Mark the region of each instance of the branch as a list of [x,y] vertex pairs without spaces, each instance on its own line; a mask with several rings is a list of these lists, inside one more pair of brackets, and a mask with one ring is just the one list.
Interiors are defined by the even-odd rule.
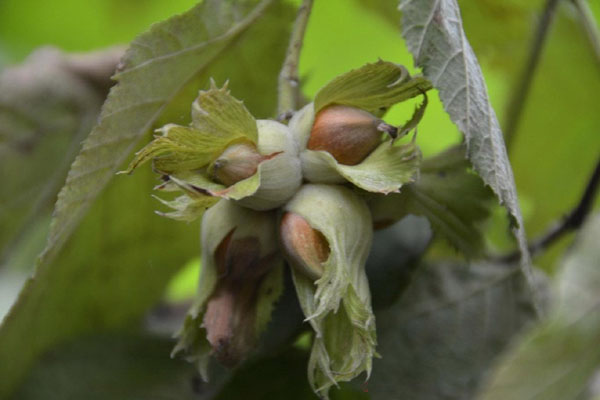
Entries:
[[281,116],[297,109],[300,102],[300,92],[298,72],[298,67],[300,55],[306,28],[313,4],[313,0],[304,0],[299,9],[290,39],[285,60],[279,76],[279,95],[278,114]]
[[87,53],[80,53],[66,54],[64,60],[65,69],[81,77],[99,90],[103,95],[107,95],[109,90],[115,83],[111,78],[118,66],[121,59],[125,52],[125,46],[114,46],[109,48]]
[[597,63],[600,67],[600,32],[596,24],[594,16],[587,3],[585,0],[572,0],[582,24],[584,30],[592,47],[595,57]]
[[507,148],[509,150],[514,139],[516,130],[530,89],[534,74],[537,68],[544,43],[555,13],[556,8],[561,0],[547,0],[541,19],[538,24],[536,32],[530,49],[529,56],[525,67],[514,90],[507,107],[507,114],[504,126],[505,140]]
[[[561,222],[557,223],[543,235],[530,243],[528,247],[532,256],[538,254],[551,245],[565,234],[578,229],[582,226],[585,220],[592,208],[600,183],[600,158],[591,176],[584,192],[578,204],[567,216],[563,218]],[[508,263],[519,261],[520,252],[514,252],[507,255],[499,257],[497,261]]]

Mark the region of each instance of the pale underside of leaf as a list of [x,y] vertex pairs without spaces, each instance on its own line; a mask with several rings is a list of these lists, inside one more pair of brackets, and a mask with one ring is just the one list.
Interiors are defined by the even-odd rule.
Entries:
[[521,251],[523,270],[529,282],[533,287],[533,276],[530,265],[526,239],[512,171],[507,155],[501,130],[496,115],[490,104],[483,75],[475,55],[464,33],[459,8],[455,0],[405,0],[399,5],[402,12],[402,33],[417,65],[422,68],[424,74],[438,90],[443,104],[451,119],[465,136],[467,147],[467,155],[484,182],[490,186],[501,202],[507,208],[515,223],[515,234]]

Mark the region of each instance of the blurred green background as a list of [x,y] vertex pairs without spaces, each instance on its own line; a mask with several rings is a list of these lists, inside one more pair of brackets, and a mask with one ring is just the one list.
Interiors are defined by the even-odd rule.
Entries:
[[[514,140],[509,151],[523,210],[528,235],[535,238],[575,205],[600,154],[600,118],[598,96],[600,92],[600,68],[573,9],[566,1],[558,9]],[[50,2],[27,0],[1,0],[0,5],[0,69],[22,62],[37,47],[49,45],[71,52],[82,52],[129,42],[153,23],[189,9],[197,2],[190,0],[91,0],[87,1],[65,0]],[[316,0],[306,37],[300,67],[304,93],[309,99],[329,80],[344,72],[380,58],[406,65],[415,73],[412,60],[399,33],[399,14],[394,11],[396,2],[379,0]],[[467,35],[481,63],[492,103],[503,126],[508,102],[520,89],[517,84],[544,1],[494,0],[459,0]],[[46,210],[37,223],[18,244],[18,249],[0,271],[0,317],[8,309],[39,251],[43,248],[50,210]],[[418,141],[425,155],[431,155],[460,140],[460,135],[445,113],[437,97],[432,95],[424,120],[419,128]],[[198,263],[192,260],[167,289],[167,299],[181,301],[194,292]],[[499,208],[490,225],[489,242],[498,251],[509,249],[511,245],[503,210]],[[567,236],[535,262],[551,272],[555,261],[569,244],[571,237]],[[415,102],[395,108],[388,117],[390,121],[400,123],[410,117]],[[600,2],[590,2],[596,21],[600,21]],[[266,119],[275,115],[258,115]]]

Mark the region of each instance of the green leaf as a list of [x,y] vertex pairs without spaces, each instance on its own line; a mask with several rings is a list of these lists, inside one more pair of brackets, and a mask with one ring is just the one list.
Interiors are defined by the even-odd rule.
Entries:
[[421,77],[411,77],[405,67],[393,63],[380,60],[376,63],[369,64],[344,74],[332,80],[318,92],[315,98],[315,113],[331,104],[338,104],[356,107],[370,112],[376,115],[380,115],[393,105],[402,101],[418,96],[431,88],[431,84],[425,79]]
[[455,0],[406,0],[401,3],[403,34],[409,49],[414,56],[415,64],[423,69],[424,74],[438,90],[443,104],[451,119],[465,136],[467,147],[467,155],[484,182],[490,186],[501,202],[508,210],[516,224],[515,233],[522,254],[524,272],[531,284],[533,279],[523,224],[517,197],[513,174],[507,155],[501,130],[495,113],[490,104],[484,79],[476,57],[470,46],[463,30],[459,8]]
[[565,259],[562,269],[555,278],[554,296],[555,301],[547,319],[527,333],[503,358],[481,395],[482,400],[506,399],[525,400],[541,399],[546,400],[563,400],[578,399],[585,390],[588,382],[600,365],[600,315],[597,308],[600,303],[600,270],[598,266],[600,255],[598,240],[600,233],[600,215],[596,214],[587,223],[577,237],[577,242]]
[[[202,81],[227,69],[233,86],[238,83],[256,94],[246,102],[249,109],[275,109],[275,94],[276,72],[281,66],[284,50],[273,45],[273,40],[263,40],[265,30],[278,39],[287,34],[290,21],[288,10],[283,4],[264,9],[270,3],[242,2],[207,0],[186,14],[154,26],[150,32],[141,36],[130,50],[118,86],[114,88],[100,122],[74,165],[67,185],[63,190],[47,252],[39,261],[35,277],[27,283],[18,301],[0,327],[0,397],[5,397],[12,391],[38,356],[56,344],[82,334],[120,329],[132,323],[160,298],[169,277],[198,251],[197,227],[161,219],[152,213],[158,203],[149,196],[149,189],[157,183],[148,169],[129,177],[117,177],[91,210],[70,241],[66,240],[94,199],[134,147],[137,137],[147,131],[166,104],[178,94],[192,75]],[[254,85],[265,81],[251,78],[256,69],[273,71],[273,83],[264,90]],[[247,68],[239,69],[240,57],[252,54],[269,54],[269,58],[259,62],[245,56]]]
[[255,119],[246,108],[241,101],[231,96],[226,84],[220,89],[216,87],[214,82],[211,82],[211,89],[207,91],[201,91],[198,97],[192,105],[192,126],[205,134],[215,137],[226,137],[231,139],[235,139],[241,137],[246,137],[255,145],[258,141],[258,131]]
[[400,194],[392,194],[373,198],[370,204],[375,222],[382,224],[402,218],[408,214],[420,215],[428,218],[436,234],[444,238],[466,255],[473,257],[481,254],[483,247],[483,233],[481,227],[482,222],[490,216],[492,193],[475,173],[468,170],[470,164],[464,157],[464,147],[458,146],[423,161],[419,180],[404,187]]
[[[160,298],[169,276],[198,251],[198,226],[170,221],[152,214],[158,203],[147,194],[147,188],[156,182],[149,168],[127,179],[116,179],[94,205],[81,225],[54,262],[40,261],[34,277],[27,281],[16,303],[5,318],[0,329],[0,368],[3,378],[0,382],[0,398],[8,396],[41,353],[62,342],[81,335],[116,329],[135,323],[146,310]],[[129,207],[124,207],[124,198],[131,202]]]
[[535,316],[526,284],[518,269],[513,267],[483,263],[467,265],[463,264],[440,263],[422,265],[417,271],[410,286],[395,305],[376,314],[378,337],[378,351],[383,357],[374,361],[372,377],[368,383],[369,392],[374,399],[408,399],[415,400],[470,399],[494,358],[503,350],[514,334]]
[[208,399],[208,396],[198,396],[194,389],[197,379],[192,368],[185,363],[168,358],[169,349],[172,344],[169,340],[140,336],[95,336],[64,345],[52,351],[36,364],[14,397],[21,400],[37,400],[42,399],[53,400],[76,399],[104,400],[108,399],[123,400],[156,398],[189,400],[198,399]]
[[123,173],[130,173],[143,163],[155,159],[153,164],[157,171],[167,174],[181,170],[187,170],[198,169],[206,166],[225,149],[232,139],[228,137],[208,135],[194,128],[169,124],[158,130],[161,134],[137,153],[134,159]]

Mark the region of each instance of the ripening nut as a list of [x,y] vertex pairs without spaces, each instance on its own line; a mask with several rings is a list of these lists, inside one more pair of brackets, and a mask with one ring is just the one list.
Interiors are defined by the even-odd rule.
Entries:
[[259,239],[254,237],[233,238],[234,229],[221,241],[214,254],[219,277],[214,292],[208,301],[203,319],[203,325],[206,330],[206,337],[212,348],[213,355],[225,366],[232,367],[240,363],[252,349],[256,341],[255,322],[255,313],[257,293],[262,279],[269,269],[270,265],[270,257],[261,257],[261,248]]
[[237,365],[249,355],[255,347],[258,339],[267,326],[273,305],[283,290],[283,261],[278,247],[276,214],[272,212],[259,212],[240,206],[234,201],[222,199],[204,213],[201,225],[202,267],[199,282],[199,290],[193,306],[190,310],[182,330],[178,333],[179,341],[173,353],[182,351],[188,359],[196,362],[204,379],[207,379],[209,358],[213,357],[226,366],[232,367]]
[[321,277],[323,273],[323,268],[322,264],[329,258],[330,252],[330,247],[324,235],[316,229],[312,228],[308,222],[302,217],[297,214],[290,212],[286,212],[282,218],[280,226],[280,237],[283,251],[290,264],[300,272],[310,279],[315,280]]
[[308,150],[320,151],[328,151],[340,164],[349,165],[356,165],[363,161],[382,141],[382,132],[387,132],[392,135],[396,134],[396,129],[368,112],[354,107],[342,105],[331,105],[318,112],[313,125],[307,145]]
[[257,150],[255,146],[251,144],[242,143],[230,146],[209,166],[208,171],[211,179],[226,186],[230,186],[240,181],[250,177],[256,173],[258,166],[262,161],[269,158],[260,154]]

